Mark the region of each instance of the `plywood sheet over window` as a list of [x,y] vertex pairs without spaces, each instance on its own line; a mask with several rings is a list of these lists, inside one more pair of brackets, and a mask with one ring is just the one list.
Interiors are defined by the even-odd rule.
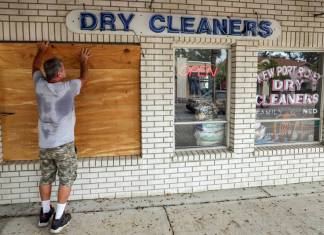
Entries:
[[[71,44],[65,43],[61,44],[52,44],[46,54],[44,59],[56,56],[63,60],[67,73],[67,79],[77,78],[79,74],[79,55],[82,47],[89,47],[92,53],[89,63],[89,81],[76,99],[76,113],[77,117],[76,132],[76,141],[79,157],[140,155],[141,151],[140,136],[140,47],[136,45]],[[32,62],[37,50],[36,43],[1,43],[0,48],[0,113],[12,113],[12,115],[1,115],[3,151],[4,160],[27,160],[38,159],[38,146],[37,123],[38,119],[36,99],[31,74]]]

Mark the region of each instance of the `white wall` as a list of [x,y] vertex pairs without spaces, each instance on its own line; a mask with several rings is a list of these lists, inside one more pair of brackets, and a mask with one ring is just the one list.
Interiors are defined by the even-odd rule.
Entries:
[[[141,74],[142,156],[85,159],[79,160],[79,172],[71,198],[73,200],[79,199],[157,195],[172,193],[193,192],[229,188],[234,188],[316,181],[324,180],[324,145],[302,146],[287,146],[255,148],[254,138],[257,55],[258,50],[274,48],[279,50],[300,49],[324,51],[324,16],[313,18],[314,12],[324,12],[324,2],[316,0],[293,1],[281,0],[232,0],[222,1],[188,0],[155,0],[152,6],[152,11],[179,14],[194,14],[218,16],[255,17],[254,12],[258,12],[263,18],[274,19],[280,22],[283,31],[281,37],[274,41],[263,41],[224,39],[213,39],[173,37],[160,38],[156,37],[140,37],[140,42],[144,56],[141,62]],[[231,74],[230,125],[229,148],[222,150],[211,150],[174,153],[173,147],[174,127],[174,110],[173,47],[177,45],[194,45],[207,47],[222,46],[230,48],[232,59]],[[65,26],[65,16],[71,9],[83,9],[82,3],[86,3],[86,9],[133,11],[149,11],[150,0],[143,1],[49,0],[2,0],[0,4],[0,41],[38,41],[45,40],[71,42],[137,43],[138,39],[133,36],[81,35],[68,32]],[[39,162],[35,161],[29,162],[12,162],[0,164],[0,204],[38,201]]]

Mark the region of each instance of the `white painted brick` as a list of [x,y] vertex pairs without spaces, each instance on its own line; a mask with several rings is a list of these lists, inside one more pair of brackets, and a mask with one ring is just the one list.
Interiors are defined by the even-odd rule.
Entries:
[[82,178],[86,179],[89,178],[87,179],[93,178],[97,178],[98,177],[98,173],[82,173]]
[[130,186],[132,187],[124,187],[124,191],[131,192],[140,190],[139,189],[139,187],[137,186],[133,187],[135,186]]
[[193,169],[190,167],[181,167],[183,168],[178,168],[178,172],[181,173],[185,173],[183,172],[189,173],[187,172],[192,172]]
[[313,179],[310,177],[301,177],[300,180],[300,182],[309,182]]
[[19,176],[19,173],[17,172],[2,172],[0,175],[2,177],[12,177]]
[[153,190],[149,191],[148,195],[150,196],[154,196],[163,195],[164,194],[164,190]]
[[106,182],[106,179],[104,178],[91,178],[90,181],[90,183],[99,183]]
[[[35,193],[26,193],[20,194],[20,198],[35,198],[35,199],[39,197],[39,192]],[[38,200],[39,202],[39,199]]]
[[107,192],[112,193],[123,192],[123,188],[121,187],[117,188],[119,187],[115,187],[113,188],[107,188]]
[[83,195],[82,198],[84,200],[90,199],[88,200],[92,199],[95,199],[99,197],[99,195],[97,194],[86,194],[88,195]]
[[154,188],[154,186],[152,185],[142,185],[144,186],[140,186],[140,190],[142,191],[147,190],[147,191],[155,189]]
[[111,183],[101,183],[101,181],[98,185],[100,186],[97,188],[109,188],[116,187],[117,183],[109,182]]
[[298,178],[289,178],[291,179],[287,179],[287,183],[290,184],[299,183],[300,182]]
[[135,191],[131,192],[132,197],[142,197],[147,196],[147,192],[145,191],[136,191],[134,192]]
[[0,184],[5,184],[10,182],[10,178],[9,177],[7,178],[0,178]]
[[27,177],[11,177],[10,180],[12,183],[19,182],[28,182],[29,180],[29,178]]
[[[141,59],[142,149],[143,155],[141,160],[128,161],[123,158],[104,161],[98,165],[96,161],[83,160],[79,162],[79,175],[76,184],[77,195],[72,195],[73,200],[91,198],[160,195],[166,193],[175,193],[212,190],[223,188],[229,188],[303,182],[323,179],[324,171],[323,153],[319,156],[318,152],[324,152],[323,148],[306,149],[266,150],[259,153],[259,158],[254,158],[254,130],[255,108],[253,96],[257,85],[251,78],[255,77],[257,68],[256,52],[259,47],[259,42],[250,40],[242,41],[228,40],[227,45],[231,44],[232,56],[232,93],[236,96],[231,98],[231,130],[230,143],[237,157],[232,159],[232,154],[220,153],[211,153],[205,156],[189,155],[179,159],[183,164],[176,163],[170,158],[173,154],[173,110],[174,89],[173,72],[173,43],[177,41],[188,44],[213,46],[226,44],[226,40],[212,39],[176,39],[172,37],[161,38],[157,37],[141,37],[141,44],[145,57]],[[244,13],[240,16],[254,17],[252,9],[256,9],[267,18],[277,18],[283,26],[283,41],[279,40],[274,43],[262,42],[266,46],[276,45],[280,48],[289,48],[289,42],[300,49],[309,44],[312,48],[315,44],[319,48],[323,47],[323,24],[314,21],[302,8],[314,11],[317,2],[310,2],[309,6],[302,1],[285,5],[283,12],[281,2],[277,0],[270,4],[266,1],[252,0],[245,2],[179,0],[177,3],[162,1],[153,3],[155,9],[176,13],[198,14],[228,16],[237,16],[237,12]],[[77,0],[76,5],[67,4],[62,0],[57,0],[57,4],[49,0],[25,0],[21,3],[0,3],[3,13],[0,17],[0,40],[38,40],[47,39],[58,41],[70,41],[124,43],[137,41],[134,37],[120,36],[81,36],[65,30],[64,18],[67,13],[66,9],[79,9],[81,2]],[[26,187],[32,188],[34,194],[28,194],[30,198],[0,199],[0,204],[28,201],[38,201],[37,188],[40,173],[34,170],[40,167],[33,164],[19,163],[14,165],[0,167],[0,176],[1,190],[18,192]],[[127,1],[97,1],[87,0],[86,5],[91,9],[119,10],[136,7],[138,11],[146,11],[144,2],[133,2],[130,7]],[[307,31],[314,31],[313,27],[317,27],[317,36],[311,35]],[[305,33],[297,33],[301,28],[307,26]],[[163,181],[166,184],[148,185],[148,180],[153,184]],[[130,182],[132,186],[117,187]],[[225,162],[216,158],[231,158]],[[23,183],[14,184],[6,179],[15,181]],[[20,172],[19,175],[9,175],[13,172]],[[90,185],[88,189],[81,190],[85,185]],[[2,155],[2,146],[0,142],[0,158]],[[198,178],[198,181],[190,182],[193,178]],[[125,168],[128,165],[135,168]],[[213,161],[202,160],[207,158]],[[312,155],[306,153],[317,153]]]
[[98,184],[89,184],[85,185],[82,185],[82,189],[93,189],[98,188]]
[[126,182],[122,181],[120,182],[116,182],[116,187],[128,187],[132,186],[131,182]]

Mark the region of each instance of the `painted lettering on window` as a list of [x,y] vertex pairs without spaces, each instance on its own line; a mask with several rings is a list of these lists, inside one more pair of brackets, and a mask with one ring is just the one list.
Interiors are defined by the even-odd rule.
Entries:
[[[268,106],[293,105],[299,105],[303,106],[308,105],[316,105],[319,101],[320,98],[318,93],[313,93],[317,91],[317,86],[318,82],[322,77],[322,75],[316,72],[305,66],[301,67],[295,66],[277,66],[260,72],[257,77],[257,82],[260,84],[265,84],[270,87],[271,93],[267,95],[263,94],[257,94],[256,98],[256,102],[257,106],[267,107]],[[308,87],[308,90],[313,91],[310,93],[302,93],[304,87]]]

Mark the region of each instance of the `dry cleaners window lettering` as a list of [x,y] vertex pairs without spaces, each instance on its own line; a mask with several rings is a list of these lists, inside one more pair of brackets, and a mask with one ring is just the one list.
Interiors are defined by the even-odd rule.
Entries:
[[164,14],[152,13],[129,12],[97,11],[88,11],[74,10],[69,13],[66,18],[66,24],[70,31],[78,33],[120,34],[131,35],[135,33],[136,35],[159,36],[202,36],[206,37],[223,36],[231,36],[249,38],[258,38],[256,39],[266,38],[275,39],[280,33],[281,29],[278,21],[264,19],[260,20],[254,19],[230,18],[208,17],[185,15]]
[[258,60],[257,93],[256,99],[257,117],[255,143],[260,144],[298,143],[320,141],[320,120],[321,102],[322,72],[323,66],[321,54],[312,52],[281,52],[267,51],[259,53]]

